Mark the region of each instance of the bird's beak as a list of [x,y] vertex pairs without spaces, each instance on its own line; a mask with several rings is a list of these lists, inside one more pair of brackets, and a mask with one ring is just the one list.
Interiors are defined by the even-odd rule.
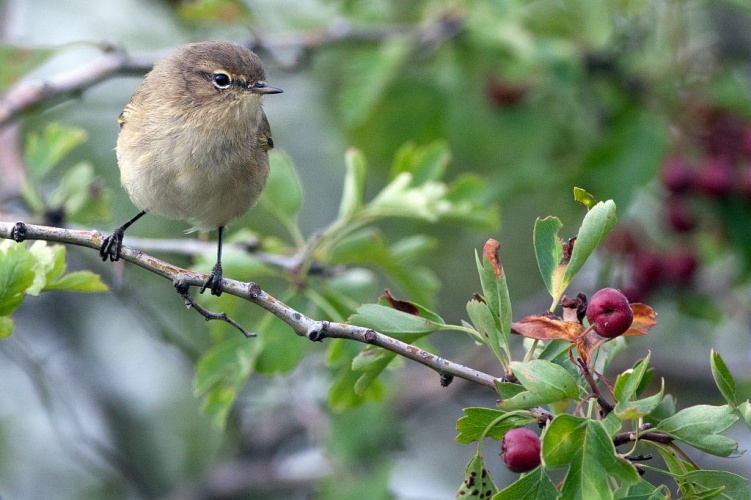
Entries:
[[248,90],[253,93],[260,94],[276,94],[284,92],[282,89],[275,87],[269,85],[264,82],[260,82],[248,87]]

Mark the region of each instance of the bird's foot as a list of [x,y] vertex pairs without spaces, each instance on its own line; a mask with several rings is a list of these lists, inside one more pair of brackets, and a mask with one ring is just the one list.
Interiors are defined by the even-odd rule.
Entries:
[[220,262],[217,262],[206,280],[200,290],[200,293],[203,293],[208,287],[210,290],[212,295],[217,296],[221,296],[222,292],[223,278],[222,267]]
[[122,227],[115,230],[111,235],[106,237],[103,241],[99,251],[99,254],[103,261],[107,261],[108,259],[113,262],[118,261],[120,257],[120,253],[123,245],[124,230]]

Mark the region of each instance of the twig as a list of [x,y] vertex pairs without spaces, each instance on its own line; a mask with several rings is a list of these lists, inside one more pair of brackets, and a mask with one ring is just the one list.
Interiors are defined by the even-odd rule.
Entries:
[[[293,62],[287,65],[277,60],[279,66],[288,70],[298,70],[304,62],[310,59],[310,52],[315,49],[344,42],[377,42],[397,36],[409,35],[423,48],[431,52],[441,43],[456,36],[462,31],[463,19],[456,12],[448,11],[433,22],[423,26],[392,26],[366,27],[354,26],[340,21],[332,23],[323,29],[301,34],[284,34],[255,39],[244,43],[248,47],[274,56],[272,50],[292,49],[298,51]],[[154,63],[165,55],[164,51],[137,56],[131,56],[121,50],[108,47],[108,51],[92,62],[42,81],[21,83],[0,97],[0,125],[9,122],[24,112],[48,102],[76,96],[91,87],[114,76],[130,74],[141,75],[150,70]]]
[[[192,256],[216,252],[216,243],[190,239],[162,239],[129,237],[128,241],[132,246],[148,252],[167,252],[175,254]],[[307,257],[309,250],[307,245],[294,255],[283,255],[267,253],[257,250],[259,240],[250,240],[246,242],[226,243],[222,248],[248,253],[263,263],[293,274],[298,273],[301,263]],[[335,276],[346,268],[342,266],[322,266],[314,261],[308,270],[308,274],[313,274],[325,276]]]
[[194,309],[206,319],[206,321],[213,320],[217,320],[224,321],[238,329],[246,338],[256,337],[256,334],[247,331],[238,323],[231,318],[225,313],[216,313],[209,311],[194,300],[189,293],[189,286],[185,285],[182,281],[178,280],[172,283],[176,290],[183,298],[188,309]]
[[601,408],[601,415],[604,417],[614,410],[614,406],[604,399],[589,369],[586,364],[581,358],[577,358],[577,362],[585,379],[590,386],[597,401]]
[[613,438],[613,442],[616,447],[634,441],[638,438],[639,440],[650,441],[665,444],[669,444],[673,442],[673,438],[667,434],[658,432],[649,431],[645,432],[628,431],[616,434]]
[[0,97],[0,125],[10,121],[23,112],[40,105],[45,102],[78,95],[89,88],[115,75],[132,74],[140,75],[150,70],[156,60],[162,57],[164,53],[150,55],[139,57],[130,56],[119,50],[112,50],[104,54],[94,61],[82,66],[54,76],[45,81],[27,82],[18,85],[12,88],[4,95]]
[[[267,293],[256,283],[245,283],[225,278],[222,287],[223,292],[251,302],[271,313],[288,324],[297,335],[305,337],[313,341],[321,341],[325,338],[342,338],[377,346],[424,365],[440,374],[449,374],[495,390],[495,377],[483,372],[456,363],[368,328],[343,323],[315,320],[295,310]],[[0,222],[0,238],[42,240],[86,247],[99,251],[104,236],[97,231],[76,230],[18,223]],[[121,259],[141,267],[173,282],[179,281],[186,286],[200,286],[206,281],[206,275],[178,267],[127,246],[122,246]]]

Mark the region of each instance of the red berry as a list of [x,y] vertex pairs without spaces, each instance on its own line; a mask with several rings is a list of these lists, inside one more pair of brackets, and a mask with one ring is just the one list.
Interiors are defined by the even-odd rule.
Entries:
[[531,471],[540,465],[541,461],[540,453],[541,449],[541,445],[540,440],[536,433],[526,428],[515,428],[508,431],[504,436],[501,446],[503,461],[507,468],[513,472],[520,473]]
[[607,237],[604,244],[606,249],[611,253],[617,255],[625,255],[630,254],[636,251],[638,246],[637,236],[634,229],[619,225],[614,228]]
[[662,259],[655,253],[646,249],[641,249],[634,255],[632,267],[634,282],[645,288],[651,288],[659,284],[662,280],[664,272]]
[[743,142],[741,147],[742,149],[742,153],[746,159],[751,159],[751,127],[747,127],[744,131],[743,138]]
[[696,271],[698,264],[698,260],[694,253],[689,250],[682,250],[665,256],[665,268],[666,280],[671,283],[678,286],[686,286],[690,284]]
[[519,103],[527,96],[529,89],[524,85],[505,80],[495,77],[491,77],[486,80],[484,91],[487,99],[492,105],[501,108],[514,106]]
[[684,199],[676,197],[672,197],[668,200],[667,209],[667,221],[670,227],[677,232],[687,232],[693,230],[697,225],[697,220]]
[[590,324],[598,335],[608,338],[614,338],[619,336],[626,332],[633,322],[633,312],[630,307],[628,299],[618,290],[611,288],[603,288],[595,293],[591,298],[588,305],[586,313],[587,318]]
[[696,176],[695,171],[690,167],[680,157],[670,157],[663,166],[661,174],[662,183],[669,192],[676,193],[683,193],[689,191],[694,187]]
[[723,158],[715,157],[708,161],[699,172],[697,182],[697,186],[700,191],[709,196],[718,197],[722,197],[726,196],[732,191],[734,182],[734,174],[732,166],[729,161]]
[[713,156],[720,156],[732,159],[737,159],[739,155],[743,153],[745,136],[745,123],[741,118],[725,110],[716,109],[711,111],[706,120],[705,127],[701,137],[706,151]]

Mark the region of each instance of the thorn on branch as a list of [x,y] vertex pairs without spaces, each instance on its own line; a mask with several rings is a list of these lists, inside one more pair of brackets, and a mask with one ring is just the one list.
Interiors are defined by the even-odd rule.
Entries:
[[213,320],[217,320],[224,321],[236,328],[247,338],[251,338],[256,336],[256,333],[246,331],[241,325],[231,318],[225,313],[216,313],[209,311],[194,300],[189,293],[189,285],[185,283],[182,279],[176,279],[173,283],[176,290],[181,296],[185,302],[186,307],[189,309],[193,309],[203,316],[206,321]]

